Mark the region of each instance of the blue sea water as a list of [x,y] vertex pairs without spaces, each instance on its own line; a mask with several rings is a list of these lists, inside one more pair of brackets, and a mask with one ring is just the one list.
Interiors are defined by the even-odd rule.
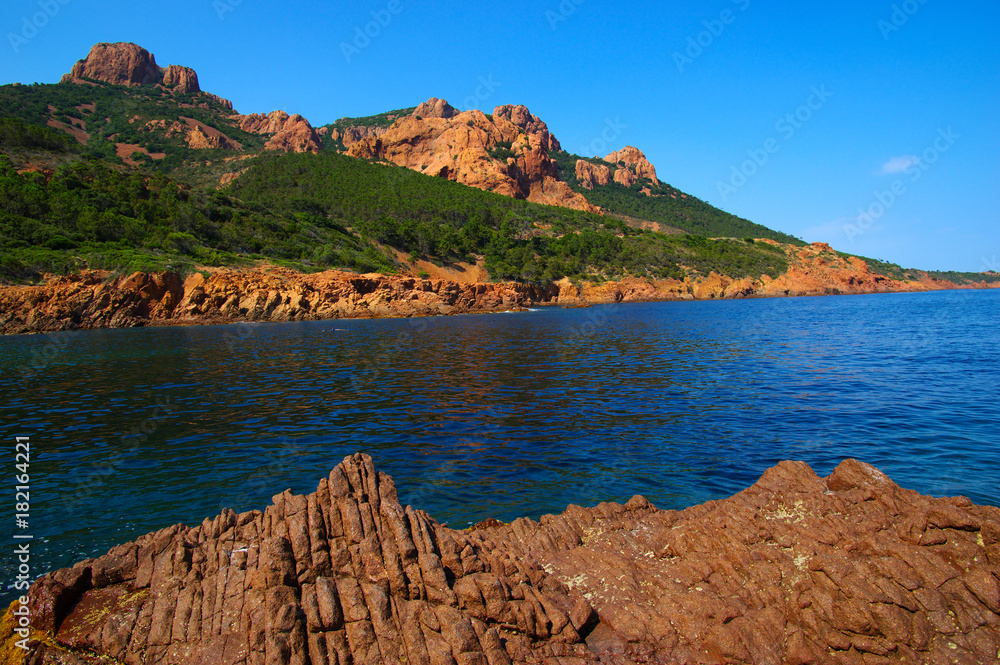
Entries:
[[[263,507],[284,488],[306,494],[348,454],[366,452],[395,479],[401,499],[458,528],[488,517],[508,520],[642,494],[661,508],[680,508],[739,492],[781,459],[804,460],[823,476],[848,456],[876,465],[902,486],[935,496],[963,494],[982,504],[1000,505],[1000,290],[812,298],[641,304],[405,320],[361,320],[94,331],[0,338],[0,399],[7,463],[10,533],[31,534],[33,576],[105,552],[112,546],[174,523],[197,524],[228,506],[239,511]],[[14,524],[15,439],[17,435],[30,437],[30,515],[27,530]],[[13,595],[14,557],[0,557],[8,600]]]

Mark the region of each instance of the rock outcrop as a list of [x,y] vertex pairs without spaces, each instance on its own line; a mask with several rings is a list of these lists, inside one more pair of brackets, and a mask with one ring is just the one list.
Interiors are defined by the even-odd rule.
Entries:
[[197,75],[194,70],[186,67],[171,65],[165,69],[156,64],[154,56],[145,49],[133,43],[98,43],[93,46],[87,57],[77,62],[69,73],[62,77],[62,82],[73,82],[85,79],[90,79],[118,85],[131,86],[160,84],[167,88],[183,93],[200,92]]
[[460,113],[445,100],[432,97],[427,101],[422,103],[413,111],[412,116],[416,118],[452,118]]
[[490,118],[477,110],[452,114],[446,101],[433,98],[420,107],[441,114],[424,116],[415,111],[410,117],[400,119],[383,133],[355,142],[348,150],[348,155],[369,159],[382,159],[430,175],[442,177],[481,189],[534,202],[591,211],[598,210],[558,178],[558,169],[549,154],[561,149],[559,142],[549,131],[545,123],[530,113],[525,106],[498,106]]
[[243,130],[252,133],[272,136],[265,145],[265,149],[289,152],[308,152],[317,153],[323,148],[322,140],[315,130],[305,118],[298,114],[290,115],[283,111],[279,110],[266,114],[235,115],[230,118]]
[[200,91],[197,74],[193,69],[174,65],[169,65],[164,73],[162,82],[165,87],[174,89],[182,93],[192,93]]
[[610,167],[603,165],[597,165],[582,159],[577,161],[575,175],[581,187],[591,190],[596,186],[605,185],[611,183],[611,176]]
[[26,596],[33,630],[26,662],[36,665],[64,663],[235,664],[461,663],[471,665],[623,663],[721,663],[767,665],[818,663],[995,663],[1000,645],[1000,508],[976,506],[963,497],[936,500],[899,487],[873,466],[847,459],[824,479],[802,462],[781,462],[741,494],[677,512],[658,510],[640,495],[623,505],[609,503],[504,525],[490,519],[465,532],[446,528],[419,509],[400,504],[392,478],[377,472],[368,455],[347,457],[310,495],[278,494],[264,511],[222,514],[195,527],[173,526],[36,580]]
[[627,146],[621,150],[613,152],[606,156],[604,160],[619,167],[615,174],[616,182],[629,186],[640,178],[648,178],[655,184],[659,183],[656,174],[655,168],[640,150],[631,146]]
[[[537,305],[577,305],[705,299],[879,293],[968,288],[1000,288],[1000,283],[981,283],[963,286],[926,277],[912,281],[900,281],[870,272],[863,259],[842,259],[826,245],[817,243],[801,248],[788,247],[789,270],[775,280],[767,276],[734,278],[714,273],[675,279],[624,278],[596,283],[561,280],[546,287],[517,283],[492,283],[350,273],[330,271],[308,275],[277,267],[247,271],[216,269],[206,277],[198,272],[183,281],[173,273],[114,276],[104,271],[87,271],[71,276],[52,277],[37,286],[0,286],[0,335],[100,328],[219,323],[241,321],[277,321],[414,316],[501,311]],[[481,266],[476,266],[477,279],[488,279]]]
[[52,278],[39,287],[0,287],[0,333],[11,334],[66,330],[185,324],[224,323],[234,321],[278,321],[417,316],[510,310],[555,299],[558,288],[544,289],[530,285],[510,283],[472,284],[373,274],[361,275],[334,271],[305,275],[281,267],[251,271],[217,271],[206,277],[198,272],[183,281],[174,273],[142,274],[115,277],[103,271],[89,271],[73,276]]
[[233,150],[238,149],[236,145],[218,131],[212,132],[206,132],[203,126],[196,125],[189,130],[186,138],[188,147],[194,149],[204,149],[217,148]]
[[[789,270],[775,278],[767,276],[736,278],[712,272],[707,275],[690,276],[683,279],[656,279],[628,277],[613,281],[571,283],[568,278],[558,281],[559,293],[556,302],[563,305],[680,300],[734,299],[757,297],[782,297],[836,295],[852,295],[971,288],[979,289],[1000,288],[1000,283],[983,282],[961,286],[952,282],[932,279],[925,274],[919,279],[902,281],[871,272],[864,260],[857,257],[842,258],[825,243],[815,243],[802,247],[783,245],[789,260]],[[766,239],[757,242],[779,245]]]
[[324,141],[328,135],[333,142],[340,140],[345,149],[349,149],[354,144],[364,140],[378,138],[387,132],[389,128],[385,126],[371,125],[347,126],[341,130],[333,127],[326,126],[316,129],[317,133]]

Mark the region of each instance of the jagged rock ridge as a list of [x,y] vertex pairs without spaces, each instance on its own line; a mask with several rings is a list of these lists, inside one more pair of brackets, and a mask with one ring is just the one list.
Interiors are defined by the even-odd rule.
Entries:
[[966,498],[934,499],[898,487],[876,468],[850,459],[823,480],[802,462],[781,462],[744,493],[681,511],[660,511],[637,495],[625,505],[570,506],[561,515],[480,525],[467,532],[445,528],[421,510],[400,506],[392,479],[376,471],[368,455],[349,456],[309,495],[278,494],[265,510],[237,514],[228,510],[194,528],[173,526],[37,580],[28,595],[35,636],[31,664],[118,662],[185,665],[199,663],[245,664],[452,663],[503,665],[514,663],[740,663],[744,664],[993,662],[1000,647],[1000,508],[975,506]]
[[496,107],[490,117],[477,110],[458,112],[443,100],[432,98],[419,107],[408,117],[399,119],[389,128],[356,141],[348,149],[348,155],[369,159],[381,159],[430,175],[443,177],[474,187],[534,202],[592,211],[598,210],[558,178],[558,169],[549,154],[562,149],[559,142],[549,131],[547,125],[523,106],[506,105]]

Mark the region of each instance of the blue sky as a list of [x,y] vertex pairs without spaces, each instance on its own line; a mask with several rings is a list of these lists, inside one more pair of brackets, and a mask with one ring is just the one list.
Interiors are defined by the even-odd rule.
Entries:
[[243,114],[281,109],[306,116],[314,125],[414,105],[435,95],[464,110],[519,102],[543,119],[568,151],[603,154],[627,145],[639,146],[653,162],[661,179],[728,211],[808,240],[829,242],[838,249],[922,269],[1000,270],[1000,46],[1000,6],[995,2],[946,3],[941,0],[811,3],[752,0],[607,3],[590,0],[490,3],[436,3],[407,0],[266,3],[260,0],[189,0],[153,3],[103,0],[6,0],[0,14],[0,82],[55,82],[98,41],[133,41],[152,51],[160,65],[179,64],[196,69],[203,89],[230,99]]

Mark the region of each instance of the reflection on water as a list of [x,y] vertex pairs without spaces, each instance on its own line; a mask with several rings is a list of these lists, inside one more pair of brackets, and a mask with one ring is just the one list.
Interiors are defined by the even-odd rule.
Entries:
[[643,494],[660,507],[679,508],[738,492],[781,459],[803,459],[825,474],[844,457],[857,457],[878,465],[901,484],[935,495],[963,493],[980,503],[1000,504],[996,393],[999,291],[832,298],[651,304],[413,320],[345,321],[85,332],[53,345],[53,336],[0,338],[0,362],[7,377],[0,403],[8,436],[32,435],[32,531],[36,538],[36,572],[102,553],[112,545],[177,522],[194,524],[224,508],[260,508],[285,487],[307,493],[347,454],[367,451],[396,481],[401,498],[458,527],[491,516],[506,520]]

